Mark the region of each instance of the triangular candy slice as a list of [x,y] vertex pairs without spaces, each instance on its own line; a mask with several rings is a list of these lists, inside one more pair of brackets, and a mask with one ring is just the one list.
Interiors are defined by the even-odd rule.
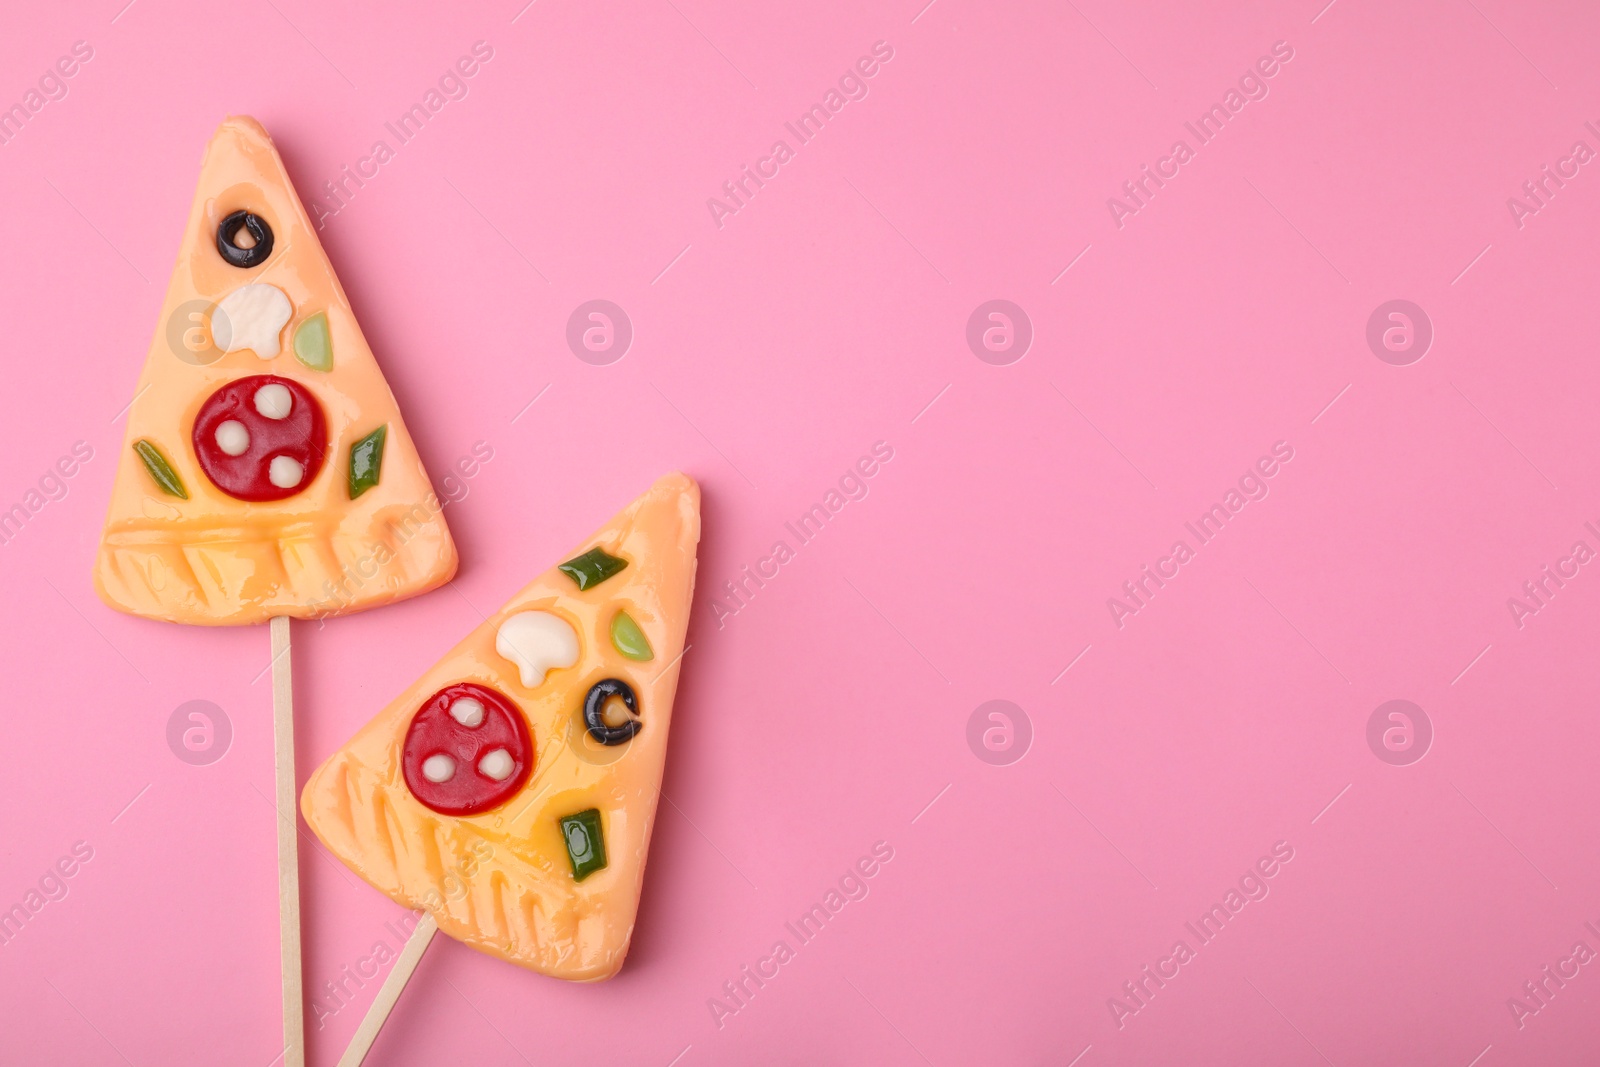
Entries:
[[280,615],[310,617],[374,606],[426,591],[450,580],[458,561],[440,506],[390,390],[269,136],[254,119],[234,116],[223,123],[210,143],[157,330],[132,405],[95,572],[96,587],[109,606],[131,613],[193,624],[245,624]]
[[306,821],[327,846],[360,876],[405,906],[431,911],[442,931],[485,952],[549,975],[580,982],[609,978],[621,967],[631,936],[660,786],[694,580],[700,524],[698,486],[682,473],[662,479],[576,549],[571,558],[536,579],[422,676],[311,776],[300,799]]

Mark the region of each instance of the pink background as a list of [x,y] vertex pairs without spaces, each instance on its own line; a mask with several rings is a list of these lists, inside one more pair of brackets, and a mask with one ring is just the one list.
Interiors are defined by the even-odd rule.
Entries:
[[[239,5],[106,1],[13,6],[0,21],[0,104],[15,101],[78,39],[95,55],[0,153],[0,286],[8,378],[0,400],[0,508],[19,502],[79,439],[95,454],[0,552],[10,733],[0,839],[0,908],[16,903],[80,840],[94,856],[0,953],[4,1063],[267,1064],[280,1051],[267,631],[180,629],[112,613],[88,578],[130,393],[152,333],[205,141],[226,113],[253,113],[272,131],[305,197],[355,161],[479,39],[494,59],[326,225],[323,238],[438,483],[480,439],[495,452],[447,511],[464,563],[452,590],[294,633],[302,777],[475,622],[664,471],[681,466],[705,487],[701,579],[646,894],[628,967],[610,984],[570,987],[439,940],[374,1050],[376,1064],[1438,1064],[1578,1063],[1600,1043],[1600,972],[1587,965],[1521,1026],[1506,1002],[1600,927],[1600,861],[1593,846],[1600,573],[1588,565],[1519,629],[1506,602],[1600,523],[1595,350],[1600,176],[1592,163],[1519,229],[1505,201],[1600,124],[1599,19],[1582,3],[1467,2],[935,4],[493,3],[414,13],[295,0]],[[314,991],[371,952],[401,910],[311,847],[303,854],[307,984]],[[854,101],[719,230],[705,205],[880,39],[895,52]],[[1279,440],[1295,451],[1256,500],[1119,629],[1106,605]],[[1119,230],[1106,205],[1279,40],[1295,53],[1228,127]],[[895,456],[744,608],[718,625],[713,597],[881,439]],[[895,858],[736,1014],[716,1020],[708,1004],[880,840]],[[1280,841],[1294,858],[1137,1013],[1118,1020],[1109,1006]],[[594,297],[626,308],[636,339],[620,363],[592,367],[565,346],[567,316]],[[1392,367],[1367,348],[1368,315],[1396,297],[1420,304],[1436,332],[1421,362]],[[1020,362],[982,363],[963,339],[972,309],[996,297],[1022,306],[1036,334]],[[1387,699],[1415,701],[1435,730],[1425,760],[1392,767],[1367,746],[1367,718]],[[192,767],[168,751],[167,718],[195,698],[223,707],[235,734],[223,759]],[[992,698],[1019,704],[1034,733],[1025,759],[995,767],[968,749],[968,717]],[[333,1064],[378,984],[311,1032],[312,1063]]]

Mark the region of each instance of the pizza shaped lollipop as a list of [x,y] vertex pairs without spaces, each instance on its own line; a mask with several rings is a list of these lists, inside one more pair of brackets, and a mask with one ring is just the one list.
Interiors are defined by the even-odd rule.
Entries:
[[382,604],[433,589],[453,576],[458,559],[438,502],[396,404],[268,134],[252,119],[234,116],[223,123],[209,145],[158,327],[128,414],[128,427],[93,575],[101,599],[119,611],[176,622],[229,626],[271,620],[285,1066],[304,1063],[292,700],[288,618],[322,616]]
[[[682,473],[666,476],[582,544],[570,559],[539,576],[423,675],[310,776],[300,801],[311,830],[353,871],[404,906],[429,912],[417,932],[425,946],[435,927],[482,951],[548,975],[581,982],[609,978],[621,968],[631,938],[659,791],[693,587],[700,527],[698,486]],[[398,965],[390,980],[402,987],[411,970]],[[370,1043],[376,1025],[357,1033]],[[380,998],[378,1024],[390,1004]]]
[[132,405],[94,575],[102,599],[120,611],[178,622],[228,625],[260,622],[276,616],[311,617],[371,607],[427,591],[452,577],[458,560],[438,502],[394,399],[267,133],[255,120],[236,116],[223,123],[210,143],[162,314]]

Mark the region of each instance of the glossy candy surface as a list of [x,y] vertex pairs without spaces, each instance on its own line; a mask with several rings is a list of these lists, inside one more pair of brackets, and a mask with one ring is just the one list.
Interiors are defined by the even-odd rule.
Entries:
[[386,444],[387,425],[379,427],[353,444],[350,449],[347,484],[349,497],[353,501],[380,483],[383,458]]
[[[305,388],[293,380],[272,375],[256,375],[231,381],[209,396],[196,415],[192,437],[197,461],[211,483],[228,495],[246,501],[280,500],[304,491],[318,475],[327,455],[327,427],[321,405]],[[277,482],[272,477],[273,464],[282,458],[291,462],[300,472],[290,485],[281,462]],[[227,446],[233,440],[246,446],[241,453]]]
[[[521,787],[533,763],[534,745],[522,713],[500,692],[474,683],[461,683],[443,688],[419,708],[406,733],[401,760],[407,786],[419,801],[436,812],[453,815],[474,815],[499,805]],[[424,763],[441,755],[449,758],[450,774],[424,774]],[[495,758],[487,768],[483,763],[497,752],[505,752],[506,759]]]
[[[607,979],[622,966],[632,934],[661,783],[693,587],[700,524],[698,487],[677,473],[663,479],[578,546],[628,563],[584,590],[559,566],[546,570],[428,670],[309,777],[300,804],[310,829],[353,871],[404,906],[430,910],[443,932],[494,956],[567,980]],[[456,691],[466,682],[498,694],[524,718],[533,743],[532,768],[518,789],[458,816],[447,815],[436,791],[481,767],[485,745],[462,745],[462,739],[488,727],[490,701],[482,698],[484,725],[459,728],[441,717],[439,695]],[[626,680],[646,727],[615,747],[594,743],[583,721],[585,698],[598,683]],[[612,622],[623,607],[664,665],[643,666],[613,645]],[[488,799],[493,788],[473,778],[472,786]],[[576,639],[576,655],[569,655],[567,628]]]
[[604,869],[607,865],[602,819],[599,810],[591,808],[559,819],[574,880],[581,882],[596,871]]
[[[627,683],[615,678],[606,678],[596,683],[585,696],[583,707],[584,721],[590,736],[603,745],[614,746],[628,743],[642,728],[642,723],[638,720],[639,708],[634,690]],[[606,703],[613,698],[619,699],[626,708],[629,717],[619,724],[611,725],[606,720]]]
[[[216,232],[216,245],[219,253],[230,265],[243,269],[249,269],[265,263],[272,253],[274,245],[274,235],[270,227],[264,219],[246,210],[239,210],[228,215],[218,226]],[[247,232],[253,240],[247,248],[239,243],[240,230]]]
[[623,570],[627,565],[627,561],[607,553],[603,548],[595,547],[560,565],[559,569],[568,575],[582,591],[599,584]]
[[188,493],[180,478],[173,469],[170,462],[157,446],[147,440],[141,439],[133,443],[132,448],[145,467],[152,480],[163,493],[183,499],[188,499]]
[[610,628],[610,634],[613,645],[620,653],[630,659],[638,661],[650,661],[653,657],[653,651],[646,636],[635,621],[623,610],[619,610],[613,618]]
[[[236,116],[221,124],[208,148],[154,337],[133,396],[93,578],[101,598],[120,611],[178,622],[218,625],[258,623],[276,615],[309,618],[385,604],[435,588],[454,575],[457,555],[432,486],[392,395],[269,136],[255,120]],[[243,380],[258,376],[279,387],[260,397],[235,395]],[[274,418],[287,392],[289,404],[282,421]]]

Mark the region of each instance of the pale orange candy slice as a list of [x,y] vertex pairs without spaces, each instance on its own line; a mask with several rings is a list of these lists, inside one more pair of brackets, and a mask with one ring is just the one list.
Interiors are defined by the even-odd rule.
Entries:
[[[698,486],[684,474],[665,477],[579,546],[575,558],[598,549],[627,565],[597,582],[585,574],[586,587],[560,566],[543,573],[424,674],[311,776],[300,799],[306,822],[327,846],[360,876],[404,906],[430,911],[443,932],[489,954],[555,977],[584,982],[612,977],[622,965],[633,929],[659,793],[694,581],[700,527]],[[636,734],[613,745],[598,744],[583,715],[587,694],[608,679],[623,682],[635,695]],[[523,719],[532,750],[493,755],[507,746],[505,724],[471,703],[449,706],[460,727],[442,719],[438,694],[465,684],[488,690]],[[495,799],[481,810],[452,815],[439,810],[439,795],[456,787]],[[409,743],[428,720],[451,739],[444,746]],[[626,735],[625,718],[614,705],[602,729]],[[581,816],[578,832],[562,821]],[[593,866],[603,849],[604,867]]]
[[[256,623],[278,615],[306,618],[371,607],[422,593],[451,579],[457,566],[456,552],[429,479],[387,384],[268,134],[254,119],[234,116],[221,125],[207,149],[191,212],[157,329],[127,417],[128,423],[94,575],[100,597],[117,610],[178,622],[220,625]],[[259,374],[297,382],[317,400],[325,416],[328,446],[319,470],[283,500],[250,502],[221,491],[202,468],[193,435],[203,405],[221,386]],[[218,224],[241,209],[264,219],[272,230],[272,250],[260,264],[245,269],[225,261],[217,246]],[[385,427],[377,482],[351,495],[352,447]],[[216,436],[234,448],[243,443],[235,424]],[[292,463],[272,476],[297,477]],[[244,285],[271,285],[242,294]]]

